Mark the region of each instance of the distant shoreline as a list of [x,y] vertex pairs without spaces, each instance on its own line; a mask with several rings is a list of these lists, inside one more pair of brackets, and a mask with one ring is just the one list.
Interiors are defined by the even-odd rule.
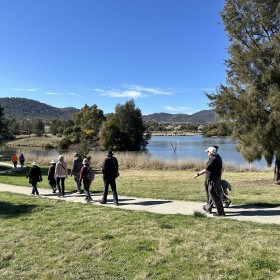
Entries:
[[184,133],[175,133],[177,134],[171,133],[151,133],[151,136],[188,136],[201,135],[201,133],[195,133],[188,132]]

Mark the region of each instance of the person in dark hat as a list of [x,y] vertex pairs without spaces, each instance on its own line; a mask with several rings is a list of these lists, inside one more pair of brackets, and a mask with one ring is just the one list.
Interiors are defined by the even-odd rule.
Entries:
[[117,206],[118,204],[118,196],[116,186],[116,178],[118,177],[119,173],[118,160],[112,155],[114,155],[112,151],[110,150],[106,153],[107,156],[104,161],[102,167],[103,178],[104,186],[103,198],[98,202],[102,204],[107,204],[107,198],[109,185],[111,186],[113,197],[114,204]]
[[223,193],[221,187],[222,164],[222,160],[218,153],[216,148],[212,146],[208,148],[205,152],[207,151],[209,160],[208,161],[205,168],[196,174],[194,177],[195,178],[203,174],[206,174],[207,185],[209,197],[209,200],[206,205],[203,206],[203,210],[208,213],[212,213],[212,208],[216,205],[217,213],[212,214],[215,216],[225,216],[224,207],[223,208],[222,197]]
[[49,182],[49,185],[52,187],[53,193],[56,193],[56,187],[55,170],[56,163],[53,159],[50,163],[49,169],[48,172],[47,178]]
[[35,194],[39,196],[38,188],[37,187],[37,183],[41,181],[42,181],[41,169],[40,168],[36,162],[33,162],[32,166],[29,171],[27,175],[26,174],[26,178],[29,178],[29,183],[31,183],[33,188],[32,189],[32,195],[36,195]]

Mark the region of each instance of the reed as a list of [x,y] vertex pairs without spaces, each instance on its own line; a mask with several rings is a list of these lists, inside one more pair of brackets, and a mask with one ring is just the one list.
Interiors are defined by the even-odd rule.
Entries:
[[[207,157],[203,160],[192,158],[188,158],[184,160],[174,160],[166,161],[156,158],[151,157],[142,153],[134,152],[115,152],[115,155],[118,160],[120,169],[133,169],[137,170],[141,169],[154,170],[200,170],[204,168],[207,161]],[[26,159],[26,163],[31,164],[34,160],[41,165],[48,165],[51,160],[57,160],[57,155],[50,156],[46,156],[37,152],[33,152],[29,150],[22,149],[17,153],[23,153]],[[259,169],[250,164],[246,165],[239,166],[233,163],[229,162],[224,162],[224,171],[237,172],[251,172],[260,171]],[[88,154],[91,158],[91,165],[97,168],[101,168],[103,160],[106,156],[106,152],[95,151]],[[70,152],[67,152],[63,154],[67,163],[71,167],[73,161],[74,155],[74,151]],[[271,171],[270,169],[266,169],[262,171]]]

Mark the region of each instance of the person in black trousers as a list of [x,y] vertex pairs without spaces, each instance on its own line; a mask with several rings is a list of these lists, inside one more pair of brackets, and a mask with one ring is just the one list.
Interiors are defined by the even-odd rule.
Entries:
[[83,166],[80,172],[80,174],[79,185],[81,186],[83,182],[83,184],[86,196],[85,200],[88,202],[92,202],[92,198],[89,190],[90,188],[90,186],[94,178],[94,175],[92,170],[90,166],[89,167],[89,162],[87,158],[84,158],[82,162]]
[[51,165],[49,166],[48,175],[47,177],[49,182],[49,185],[52,187],[53,193],[56,193],[56,187],[55,170],[56,163],[53,159],[50,163]]
[[206,150],[209,159],[206,165],[205,169],[204,169],[197,173],[194,177],[195,178],[203,174],[206,174],[206,182],[209,198],[207,205],[203,205],[203,210],[208,213],[212,213],[212,209],[215,205],[217,209],[217,213],[212,214],[215,216],[225,216],[224,208],[222,201],[223,192],[221,186],[222,164],[222,160],[215,147],[211,146]]
[[118,196],[116,186],[116,177],[117,177],[119,173],[118,168],[118,163],[117,159],[113,156],[113,152],[109,150],[107,153],[107,157],[104,161],[102,167],[103,178],[104,186],[103,198],[98,202],[102,204],[107,204],[107,198],[109,185],[110,185],[112,190],[114,203],[117,207],[119,205],[118,200]]
[[33,162],[32,166],[29,171],[29,172],[26,177],[27,178],[29,178],[29,183],[31,183],[33,188],[32,189],[32,195],[36,195],[35,194],[39,196],[38,188],[37,187],[37,183],[41,181],[42,181],[41,169],[40,168],[36,162]]

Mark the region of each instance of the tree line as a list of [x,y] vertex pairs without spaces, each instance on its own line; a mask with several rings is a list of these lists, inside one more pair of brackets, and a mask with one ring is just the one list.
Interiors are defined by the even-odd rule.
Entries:
[[102,110],[95,105],[91,106],[86,105],[77,113],[73,114],[72,119],[65,120],[58,118],[52,121],[44,121],[41,119],[27,119],[17,120],[10,117],[5,117],[3,107],[0,106],[0,122],[1,126],[0,133],[0,139],[11,139],[18,135],[29,135],[34,134],[37,136],[46,136],[47,133],[61,137],[60,148],[65,149],[72,145],[78,145],[85,155],[90,148],[111,149],[121,151],[136,151],[143,150],[147,145],[150,138],[153,133],[157,133],[179,135],[187,132],[200,133],[207,137],[212,136],[226,136],[230,135],[226,125],[213,123],[203,125],[196,123],[182,123],[178,124],[168,123],[159,123],[151,121],[143,121],[142,115],[140,109],[136,108],[134,101],[130,100],[123,105],[118,104],[115,108],[115,112],[105,116]]

